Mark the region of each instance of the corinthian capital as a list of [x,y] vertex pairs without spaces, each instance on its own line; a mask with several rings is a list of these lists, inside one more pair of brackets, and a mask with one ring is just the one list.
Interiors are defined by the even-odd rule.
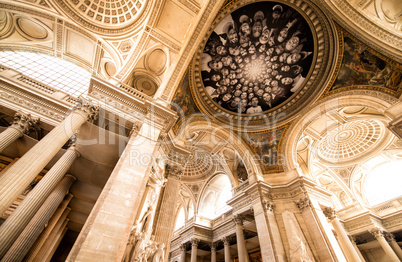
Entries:
[[92,102],[81,97],[80,97],[77,102],[73,107],[73,111],[78,110],[82,111],[87,117],[87,121],[93,121],[97,119],[98,117],[99,106],[94,105]]
[[382,229],[378,228],[372,228],[374,229],[370,229],[369,232],[374,236],[375,236],[376,239],[381,238],[385,237],[384,236],[384,231]]
[[300,200],[295,202],[296,206],[298,207],[300,211],[302,211],[306,208],[311,206],[311,203],[308,197],[303,197],[305,198],[300,198]]
[[327,207],[323,209],[323,212],[326,217],[330,220],[332,220],[338,217],[338,214],[336,210],[330,207]]
[[183,168],[177,165],[171,165],[167,164],[165,168],[166,172],[166,177],[175,177],[179,179],[183,172]]
[[34,118],[29,114],[23,113],[22,111],[18,111],[14,116],[13,121],[11,125],[11,127],[18,129],[18,130],[23,133],[21,135],[25,133],[25,134],[34,129],[36,129],[35,128],[39,122],[39,118]]

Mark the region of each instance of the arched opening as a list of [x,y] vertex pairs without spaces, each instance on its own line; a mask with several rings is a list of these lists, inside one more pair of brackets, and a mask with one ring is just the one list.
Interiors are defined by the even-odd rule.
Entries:
[[176,222],[174,230],[175,231],[179,229],[185,225],[185,212],[183,207],[181,207],[178,213],[176,220]]
[[402,195],[402,177],[400,174],[400,170],[402,170],[402,160],[398,160],[385,163],[378,166],[368,173],[367,176],[364,187],[364,194],[369,205],[372,206],[380,204],[398,197]]
[[220,174],[211,179],[211,180],[206,187],[200,202],[199,215],[211,219],[213,219],[224,213],[228,211],[231,207],[226,204],[226,203],[232,196],[231,188],[232,189],[230,181],[227,175],[223,174]]

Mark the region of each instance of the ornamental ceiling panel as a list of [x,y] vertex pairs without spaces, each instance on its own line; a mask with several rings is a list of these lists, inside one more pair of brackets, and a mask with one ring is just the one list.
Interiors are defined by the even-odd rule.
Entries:
[[138,26],[139,26],[146,16],[143,14],[149,11],[150,5],[148,0],[55,0],[54,2],[74,21],[97,33],[115,36],[122,33],[134,30]]
[[228,124],[233,122],[240,123],[235,129],[248,130],[262,130],[273,125],[281,125],[294,118],[299,110],[316,99],[323,91],[326,84],[325,80],[332,72],[336,55],[335,41],[336,37],[328,20],[316,7],[309,2],[278,1],[244,2],[237,1],[227,5],[216,19],[207,35],[203,39],[200,49],[196,54],[190,69],[191,74],[190,78],[191,88],[196,103],[202,112],[222,123]]

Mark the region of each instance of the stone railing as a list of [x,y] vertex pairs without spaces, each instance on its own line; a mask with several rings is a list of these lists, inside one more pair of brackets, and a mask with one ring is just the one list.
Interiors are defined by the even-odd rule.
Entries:
[[394,199],[378,205],[372,207],[372,211],[377,214],[381,216],[389,215],[389,214],[402,210],[402,197],[400,197],[395,199]]
[[233,195],[234,196],[238,193],[244,191],[242,190],[249,186],[249,181],[247,180],[245,181],[241,184],[239,186],[235,187],[232,189]]

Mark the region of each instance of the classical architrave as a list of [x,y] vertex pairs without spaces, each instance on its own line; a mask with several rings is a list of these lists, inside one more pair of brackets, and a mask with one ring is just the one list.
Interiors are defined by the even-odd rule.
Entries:
[[374,227],[379,228],[384,228],[384,226],[380,217],[368,211],[366,211],[352,218],[344,220],[344,226],[347,231],[350,235],[355,235],[367,232],[368,231],[372,228]]
[[122,86],[122,89],[101,80],[93,77],[91,81],[88,93],[90,97],[97,100],[107,109],[129,120],[134,119],[141,121],[150,121],[154,125],[159,125],[162,129],[162,133],[170,130],[177,118],[175,112],[159,104],[153,99],[132,88],[126,86]]

